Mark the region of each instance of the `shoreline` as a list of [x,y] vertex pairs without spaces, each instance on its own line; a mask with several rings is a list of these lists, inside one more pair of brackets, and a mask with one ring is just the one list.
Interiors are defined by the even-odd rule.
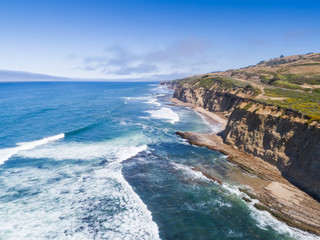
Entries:
[[[235,164],[241,169],[242,174],[230,172],[230,178],[236,182],[250,188],[239,188],[240,191],[246,194],[249,197],[242,199],[247,202],[251,202],[256,198],[260,203],[255,203],[254,207],[262,211],[267,211],[275,218],[283,222],[292,227],[320,236],[320,203],[304,192],[293,185],[283,177],[277,167],[259,158],[253,156],[224,143],[221,137],[214,133],[208,134],[189,132],[176,132],[176,134],[185,139],[192,145],[203,147],[220,152],[228,156],[227,160],[231,163]],[[208,123],[221,124],[221,132],[226,127],[227,120],[216,114],[207,110],[189,103],[185,103],[175,98],[170,99],[175,105],[188,107],[197,112],[204,115],[208,119]],[[204,169],[199,169],[206,174],[211,175]],[[256,176],[255,178],[244,173],[249,173]]]
[[218,115],[218,114],[211,112],[201,107],[193,105],[194,104],[189,103],[185,103],[175,98],[170,98],[171,103],[172,102],[176,105],[187,107],[188,107],[197,112],[203,115],[209,124],[215,124],[219,123],[221,126],[221,130],[223,130],[224,129],[226,125],[228,120],[223,117]]

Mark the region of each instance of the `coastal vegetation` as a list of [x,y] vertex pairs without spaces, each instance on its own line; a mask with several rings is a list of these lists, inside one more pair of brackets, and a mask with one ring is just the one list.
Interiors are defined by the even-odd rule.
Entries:
[[253,87],[252,84],[245,82],[238,81],[231,77],[220,76],[216,76],[204,75],[206,76],[198,77],[193,77],[179,80],[180,84],[187,84],[196,89],[197,88],[213,89],[214,88],[219,90],[228,91],[236,91],[243,90],[251,92],[254,97],[262,92],[257,88]]
[[320,123],[320,54],[310,54],[284,57],[263,61],[258,64],[240,69],[203,74],[174,81],[170,83],[175,90],[173,97],[196,108],[201,108],[217,114],[226,120],[223,131],[215,134],[208,134],[189,132],[176,132],[183,138],[187,139],[190,144],[218,151],[228,156],[227,160],[235,164],[244,172],[257,176],[259,180],[252,185],[247,179],[244,183],[252,188],[239,187],[243,201],[251,204],[258,210],[267,211],[275,218],[291,226],[319,235],[319,218],[320,180],[319,176],[320,150],[319,146]]
[[[320,93],[314,92],[292,91],[284,89],[276,88],[270,89],[265,89],[265,95],[271,97],[270,100],[262,100],[267,103],[285,108],[296,110],[301,113],[311,117],[315,119],[320,119]],[[281,100],[273,100],[272,97],[277,98],[284,98]]]
[[206,89],[227,92],[263,103],[279,107],[286,109],[290,109],[305,115],[309,118],[309,123],[320,120],[320,53],[311,53],[303,55],[297,55],[277,58],[266,61],[262,61],[256,65],[251,66],[239,69],[235,69],[222,72],[216,72],[193,76],[182,79],[176,80],[180,84],[195,89],[203,88]]

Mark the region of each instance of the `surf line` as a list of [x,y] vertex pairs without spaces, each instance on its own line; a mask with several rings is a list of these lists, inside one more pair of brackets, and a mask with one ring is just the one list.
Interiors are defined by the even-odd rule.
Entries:
[[34,148],[48,143],[48,142],[55,141],[61,139],[65,137],[65,134],[63,133],[60,134],[48,137],[42,138],[42,139],[29,142],[25,142],[17,143],[17,147],[8,148],[0,149],[0,165],[1,165],[10,158],[14,155],[23,150],[29,150]]

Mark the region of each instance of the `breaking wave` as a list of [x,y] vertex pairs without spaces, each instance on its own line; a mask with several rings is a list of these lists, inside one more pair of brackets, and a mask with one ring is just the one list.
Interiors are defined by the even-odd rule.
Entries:
[[[5,206],[6,211],[0,211],[0,219],[6,219],[6,224],[0,225],[0,238],[11,239],[42,239],[47,238],[70,239],[159,239],[159,231],[157,225],[153,222],[151,213],[143,202],[122,175],[122,162],[148,149],[147,145],[131,146],[132,141],[122,138],[104,142],[88,143],[64,142],[46,146],[45,143],[62,138],[64,134],[59,135],[28,143],[21,143],[21,148],[13,153],[20,157],[33,159],[42,158],[48,158],[48,161],[57,161],[67,159],[76,159],[87,160],[87,164],[80,164],[67,162],[53,168],[41,168],[25,167],[15,170],[14,174],[10,171],[6,171],[0,178],[3,187],[0,194],[9,200],[0,203],[0,210]],[[106,158],[107,162],[98,165],[90,163],[99,161]],[[23,195],[16,194],[23,191]],[[15,201],[10,203],[12,197]]]
[[48,137],[38,140],[30,142],[23,142],[15,144],[19,146],[16,147],[0,149],[0,164],[2,164],[14,155],[20,152],[20,151],[33,149],[33,148],[49,143],[47,142],[55,141],[61,139],[65,137],[64,133]]
[[165,107],[163,107],[157,110],[150,110],[145,112],[149,113],[152,118],[156,119],[160,119],[169,120],[167,121],[173,124],[179,121],[179,115],[169,108]]

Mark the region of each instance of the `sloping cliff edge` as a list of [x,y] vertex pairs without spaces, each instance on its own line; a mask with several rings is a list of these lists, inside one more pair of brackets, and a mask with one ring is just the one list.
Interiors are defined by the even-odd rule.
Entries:
[[222,138],[224,143],[242,151],[251,154],[264,160],[276,166],[281,172],[283,176],[293,184],[317,199],[320,199],[320,128],[319,123],[309,121],[308,117],[294,111],[264,104],[252,99],[243,97],[239,94],[235,93],[226,92],[215,89],[210,90],[202,88],[195,88],[185,87],[174,81],[174,84],[169,86],[175,89],[173,97],[183,102],[190,103],[216,113],[228,119],[228,122],[224,130],[219,134]]

